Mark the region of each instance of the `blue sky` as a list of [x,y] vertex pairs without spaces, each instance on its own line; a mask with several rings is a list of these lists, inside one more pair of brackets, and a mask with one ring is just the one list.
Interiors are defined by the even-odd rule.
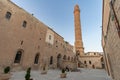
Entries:
[[24,9],[31,14],[34,14],[35,17],[45,24],[50,27],[59,34],[63,37],[65,38],[63,39],[67,41],[71,44],[74,45],[74,40],[75,42],[74,35],[74,14],[73,16],[74,7],[77,3],[79,5],[80,9],[82,31],[83,44],[85,49],[85,52],[96,51],[100,52],[102,51],[101,42],[101,35],[102,17],[102,0],[10,0],[19,6]]

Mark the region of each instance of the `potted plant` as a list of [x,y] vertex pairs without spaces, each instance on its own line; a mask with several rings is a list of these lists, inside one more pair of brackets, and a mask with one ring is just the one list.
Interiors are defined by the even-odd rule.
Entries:
[[47,67],[45,63],[44,66],[43,66],[41,74],[47,74]]
[[0,79],[3,80],[9,80],[11,76],[10,71],[10,66],[8,66],[4,68],[4,74],[1,74]]
[[62,69],[61,73],[62,72],[62,74],[60,74],[61,79],[62,78],[66,78],[67,73],[66,73],[65,69]]
[[30,76],[31,70],[31,68],[29,67],[26,72],[25,79],[26,80],[30,80],[31,74]]
[[5,75],[6,74],[10,72],[10,67],[8,65],[4,70]]

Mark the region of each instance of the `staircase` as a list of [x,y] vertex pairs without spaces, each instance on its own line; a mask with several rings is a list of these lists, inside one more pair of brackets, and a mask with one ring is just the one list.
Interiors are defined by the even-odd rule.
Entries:
[[80,61],[80,57],[77,55],[76,54],[76,59],[79,65],[80,63],[80,66],[78,67],[82,68],[86,68],[88,66]]

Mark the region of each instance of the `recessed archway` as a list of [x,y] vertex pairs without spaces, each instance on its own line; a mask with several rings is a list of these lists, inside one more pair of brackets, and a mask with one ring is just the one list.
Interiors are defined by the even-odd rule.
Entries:
[[63,55],[59,54],[57,56],[57,67],[60,68],[61,60],[62,56]]
[[53,63],[53,56],[51,56],[50,59],[50,65],[54,64]]

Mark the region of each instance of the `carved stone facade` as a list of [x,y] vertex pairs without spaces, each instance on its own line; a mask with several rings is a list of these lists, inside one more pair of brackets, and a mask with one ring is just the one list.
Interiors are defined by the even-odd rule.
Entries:
[[120,0],[103,0],[103,9],[102,16],[103,14],[102,19],[102,46],[105,54],[103,55],[105,55],[105,59],[106,69],[109,75],[115,80],[120,80],[120,75],[119,77],[120,73]]
[[68,62],[70,67],[72,66],[72,68],[76,68],[76,65],[73,66],[72,62],[73,63],[75,63],[74,58],[73,46],[68,43],[69,42],[64,41],[64,38],[62,37],[53,30],[34,17],[34,16],[28,13],[24,10],[13,3],[9,0],[0,0],[0,68],[5,68],[3,67],[10,66],[14,72],[16,70],[21,70],[25,69],[29,67],[32,67],[32,69],[40,69],[45,65],[49,68],[61,68],[65,66],[64,61]]
[[89,53],[85,53],[83,57],[82,55],[80,58],[80,60],[82,64],[81,63],[82,67],[88,68],[99,69],[103,69],[104,68],[104,64],[103,53],[101,52],[87,52]]

